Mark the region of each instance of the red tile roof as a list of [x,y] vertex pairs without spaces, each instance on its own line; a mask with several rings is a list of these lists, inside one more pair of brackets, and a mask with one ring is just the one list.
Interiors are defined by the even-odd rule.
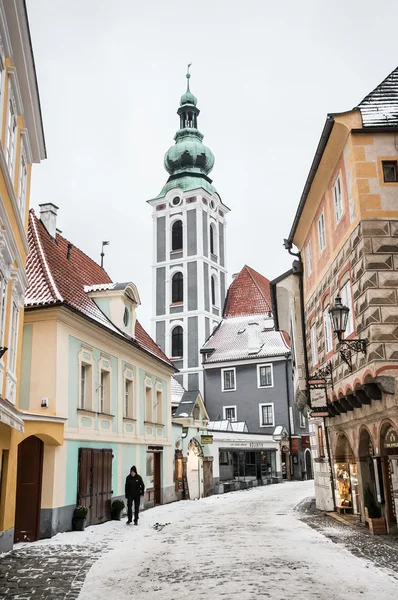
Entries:
[[55,240],[51,237],[42,223],[31,209],[29,216],[28,234],[29,252],[27,260],[27,274],[29,285],[26,291],[25,302],[26,307],[43,307],[58,304],[66,305],[111,331],[136,347],[147,352],[173,367],[173,365],[151,337],[147,333],[138,321],[136,322],[135,339],[129,337],[110,321],[85,291],[83,287],[87,286],[113,283],[108,274],[99,265],[66,239],[57,233]]
[[248,315],[272,313],[272,307],[270,292],[270,281],[255,270],[245,265],[240,272],[235,278],[229,288],[224,308],[224,317],[232,317]]

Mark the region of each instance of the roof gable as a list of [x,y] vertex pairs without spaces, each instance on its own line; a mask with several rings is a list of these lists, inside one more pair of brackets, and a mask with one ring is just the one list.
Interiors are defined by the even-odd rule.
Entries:
[[224,317],[233,317],[247,315],[260,314],[264,315],[272,312],[272,308],[270,288],[270,281],[262,275],[253,269],[245,265],[230,285],[224,307]]
[[398,126],[398,66],[371,92],[362,100],[358,106],[361,112],[364,127],[375,126],[380,127],[391,127]]
[[51,237],[42,223],[31,209],[29,216],[28,231],[29,254],[27,260],[27,275],[29,283],[25,297],[25,307],[45,307],[61,304],[66,305],[80,313],[81,315],[94,321],[138,348],[144,350],[172,367],[174,366],[137,320],[134,339],[124,333],[114,325],[100,309],[86,290],[94,286],[107,287],[113,285],[112,281],[107,273],[99,265],[66,239],[57,233],[55,240]]

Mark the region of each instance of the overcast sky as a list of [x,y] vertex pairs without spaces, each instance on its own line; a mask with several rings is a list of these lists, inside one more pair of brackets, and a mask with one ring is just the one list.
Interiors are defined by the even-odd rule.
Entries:
[[112,0],[27,0],[43,115],[48,158],[33,170],[31,202],[35,210],[41,202],[53,202],[59,206],[58,226],[69,240],[98,261],[103,239],[112,242],[106,250],[105,266],[114,281],[132,280],[138,287],[142,303],[137,316],[148,329],[152,310],[152,216],[146,200],[157,196],[167,179],[162,160],[179,125],[176,111],[185,88],[186,63],[192,62],[191,89],[198,99],[199,127],[217,160],[211,176],[223,201],[230,207],[227,232],[227,264],[230,276],[247,264],[271,279],[290,268],[291,259],[282,246],[283,237],[287,237],[327,113],[351,109],[398,64],[397,40],[398,2],[375,1],[358,0],[326,2],[318,0],[286,0],[274,3],[268,0]]

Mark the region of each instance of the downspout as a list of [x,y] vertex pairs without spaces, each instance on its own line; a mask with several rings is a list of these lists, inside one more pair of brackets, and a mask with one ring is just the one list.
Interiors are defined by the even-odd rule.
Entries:
[[294,470],[292,458],[292,433],[291,429],[290,410],[290,396],[289,383],[288,366],[288,362],[291,355],[288,352],[285,356],[285,371],[286,393],[287,410],[288,426],[289,444],[291,464],[290,462],[290,480],[294,474]]

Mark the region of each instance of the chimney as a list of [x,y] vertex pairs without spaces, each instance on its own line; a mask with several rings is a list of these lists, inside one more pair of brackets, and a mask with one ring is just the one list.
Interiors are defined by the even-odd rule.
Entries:
[[55,204],[51,203],[45,203],[39,205],[40,209],[40,219],[50,236],[54,239],[56,238],[56,225],[58,208]]
[[232,280],[233,280],[240,274],[238,273],[234,273],[232,276]]
[[250,322],[248,329],[248,354],[256,354],[260,351],[261,347],[260,337],[259,333],[259,323],[255,322]]

